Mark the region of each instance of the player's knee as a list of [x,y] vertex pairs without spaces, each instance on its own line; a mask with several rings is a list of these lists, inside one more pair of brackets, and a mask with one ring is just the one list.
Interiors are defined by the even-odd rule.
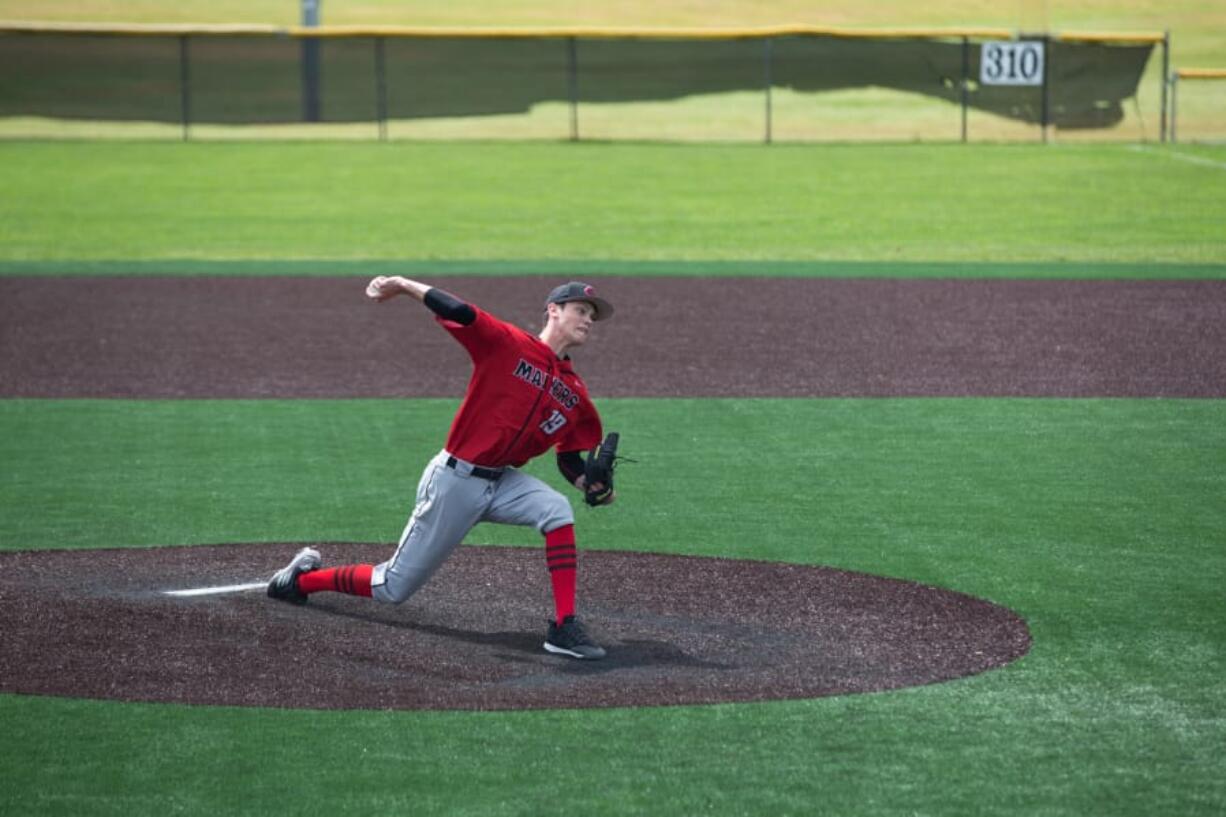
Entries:
[[372,595],[376,600],[393,605],[398,605],[405,602],[414,595],[424,582],[413,583],[403,582],[395,582],[372,588]]
[[391,604],[400,604],[406,601],[420,589],[428,580],[430,576],[429,572],[398,569],[385,566],[377,566],[372,576],[372,595],[375,600]]
[[568,500],[561,494],[555,492],[544,505],[541,518],[538,523],[538,530],[542,535],[548,532],[564,526],[574,524],[573,510]]
[[372,596],[378,601],[390,604],[397,605],[401,604],[409,599],[417,589],[400,583],[392,583],[372,588]]

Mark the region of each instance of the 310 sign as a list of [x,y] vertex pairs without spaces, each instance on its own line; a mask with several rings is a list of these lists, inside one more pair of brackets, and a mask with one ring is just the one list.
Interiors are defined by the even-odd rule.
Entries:
[[981,60],[980,83],[984,85],[1014,85],[1021,86],[1043,84],[1045,50],[1043,41],[995,41],[984,43],[982,47]]

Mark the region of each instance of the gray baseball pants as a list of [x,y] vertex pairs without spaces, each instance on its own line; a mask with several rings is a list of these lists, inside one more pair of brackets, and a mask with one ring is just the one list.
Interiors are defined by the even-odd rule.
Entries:
[[477,523],[486,522],[537,527],[541,535],[574,522],[573,509],[565,497],[539,479],[508,466],[495,481],[471,475],[472,464],[457,460],[455,468],[446,465],[451,454],[442,450],[426,467],[418,485],[415,506],[393,555],[389,560],[374,567],[372,575],[372,595],[375,600],[395,604],[404,602],[426,583]]

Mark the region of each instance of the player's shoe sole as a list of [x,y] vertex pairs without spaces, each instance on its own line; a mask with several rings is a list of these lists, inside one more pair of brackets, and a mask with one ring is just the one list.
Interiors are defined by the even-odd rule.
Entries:
[[578,648],[569,648],[559,647],[546,641],[543,646],[546,651],[552,654],[561,655],[583,660],[597,660],[605,657],[607,653],[603,648],[594,645]]
[[303,573],[318,569],[322,564],[321,554],[312,548],[306,547],[300,550],[286,566],[273,575],[268,585],[267,594],[272,598],[296,604],[305,604],[308,597],[298,589],[298,577]]
[[546,651],[552,654],[565,656],[582,660],[597,660],[605,657],[607,653],[603,648],[593,642],[579,622],[573,615],[565,619],[562,626],[550,621],[548,634],[543,646]]

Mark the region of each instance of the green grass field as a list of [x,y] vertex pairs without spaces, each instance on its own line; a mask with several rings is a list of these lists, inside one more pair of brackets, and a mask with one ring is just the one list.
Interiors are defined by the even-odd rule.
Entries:
[[[0,695],[0,814],[636,814],[671,817],[705,814],[1215,815],[1226,809],[1223,588],[1226,577],[1226,403],[1213,400],[726,400],[599,400],[602,413],[636,448],[612,513],[580,514],[584,545],[816,563],[926,582],[990,599],[1024,615],[1035,637],[1032,653],[1010,667],[973,678],[900,692],[752,705],[516,713],[322,712],[145,705]],[[1226,150],[1219,148],[838,146],[777,148],[643,145],[40,144],[0,144],[0,274],[175,274],[361,274],[392,269],[490,275],[534,269],[554,277],[608,267],[623,275],[786,274],[1225,278]],[[422,462],[440,443],[455,401],[82,401],[0,400],[0,549],[89,548],[307,539],[393,540]],[[531,533],[486,527],[471,542],[535,546]]]
[[[914,579],[990,598],[1025,615],[1036,641],[1031,654],[1013,666],[978,678],[897,693],[772,704],[589,712],[476,714],[256,711],[0,697],[10,738],[2,748],[10,813],[265,813],[296,797],[327,813],[591,814],[1215,813],[1226,795],[1221,779],[1222,630],[1215,611],[1226,569],[1220,539],[1226,416],[1218,401],[873,400],[703,401],[617,400],[600,406],[646,454],[623,478],[622,513],[582,517],[585,541],[597,546],[821,563]],[[297,538],[387,541],[398,531],[418,462],[439,443],[424,432],[392,446],[400,428],[445,429],[452,401],[196,402],[6,401],[0,408],[5,469],[0,494],[6,513],[0,539],[8,547],[132,546]],[[532,545],[530,533],[485,527],[471,541]],[[718,476],[700,489],[675,477],[677,463]],[[792,474],[792,486],[778,490],[778,470]]]
[[840,146],[827,148],[742,146],[485,144],[181,144],[0,142],[7,196],[0,199],[0,261],[291,259],[351,261],[384,259],[649,261],[712,260],[1152,262],[1222,263],[1221,227],[1226,221],[1226,149],[1111,146]]

